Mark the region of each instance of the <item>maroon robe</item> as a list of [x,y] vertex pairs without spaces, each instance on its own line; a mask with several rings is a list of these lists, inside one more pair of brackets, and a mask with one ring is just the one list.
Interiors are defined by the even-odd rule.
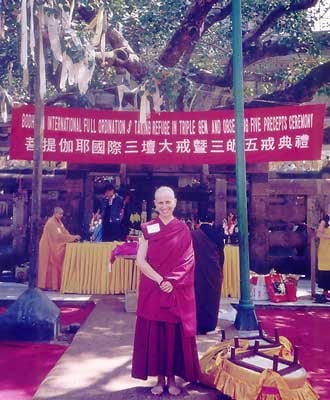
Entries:
[[[191,233],[185,223],[175,218],[166,225],[158,218],[141,226],[145,239],[148,240],[147,261],[165,280],[169,280],[173,285],[174,290],[170,293],[166,293],[161,290],[156,282],[141,274],[137,311],[137,315],[146,319],[155,321],[176,322],[181,322],[183,329],[184,336],[195,336],[196,332],[196,311],[194,289],[194,253],[192,245]],[[153,233],[148,233],[148,226],[155,226],[159,225],[160,231]]]
[[194,289],[194,256],[190,231],[184,222],[174,219],[166,225],[159,218],[141,226],[144,236],[148,240],[147,261],[158,273],[173,284],[173,291],[169,294],[161,291],[157,283],[147,277],[142,272],[140,280],[132,367],[132,377],[146,380],[148,376],[179,376],[188,381],[196,381],[199,377],[200,370],[195,336],[196,332],[196,315]]
[[213,330],[217,327],[220,302],[223,273],[224,253],[223,234],[221,229],[207,224],[203,224],[200,229],[192,231],[192,238],[196,261],[195,270],[195,289],[196,305],[197,327],[198,332],[204,334],[209,331]]

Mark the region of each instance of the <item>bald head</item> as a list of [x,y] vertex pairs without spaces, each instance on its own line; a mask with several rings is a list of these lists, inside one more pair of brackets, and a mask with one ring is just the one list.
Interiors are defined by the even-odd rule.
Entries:
[[60,207],[55,207],[54,210],[53,215],[54,215],[56,219],[61,220],[63,216],[64,212],[62,208]]
[[155,196],[154,194],[155,200],[161,196],[165,195],[173,198],[174,199],[176,198],[173,189],[167,186],[160,186],[155,192]]
[[160,218],[165,222],[166,221],[170,221],[173,217],[173,213],[176,206],[177,201],[175,197],[174,191],[170,187],[164,186],[162,186],[157,189],[155,193],[155,198],[154,202]]

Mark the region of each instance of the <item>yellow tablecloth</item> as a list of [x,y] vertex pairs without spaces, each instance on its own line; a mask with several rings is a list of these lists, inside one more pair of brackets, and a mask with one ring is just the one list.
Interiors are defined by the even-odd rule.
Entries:
[[125,293],[127,289],[135,290],[137,285],[138,273],[134,260],[118,257],[112,265],[111,272],[109,272],[109,262],[112,250],[121,242],[113,242],[95,243],[86,242],[82,243],[67,243],[66,250],[63,266],[63,270],[61,288],[61,293],[98,294],[118,294]]
[[224,253],[225,257],[223,271],[223,278],[221,296],[225,297],[240,298],[240,280],[239,257],[239,247],[231,245],[226,245],[224,249]]
[[[137,284],[139,277],[139,271],[136,266],[134,260],[117,257],[116,261],[112,264],[111,272],[109,274],[109,262],[112,250],[121,242],[115,242],[95,243],[86,242],[82,243],[67,243],[66,250],[63,266],[61,293],[96,294],[123,294],[127,289],[136,290]],[[238,246],[226,245],[224,250],[225,256],[223,271],[223,279],[221,296],[239,298],[240,294],[239,250]]]

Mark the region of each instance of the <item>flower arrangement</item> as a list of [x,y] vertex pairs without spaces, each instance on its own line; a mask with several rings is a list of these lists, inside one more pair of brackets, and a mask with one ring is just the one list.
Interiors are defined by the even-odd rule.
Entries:
[[92,233],[95,231],[98,226],[102,224],[102,219],[101,215],[98,210],[95,214],[94,212],[89,226],[89,232]]
[[102,219],[99,209],[95,214],[94,212],[89,226],[90,240],[93,242],[98,242],[102,241]]
[[139,223],[141,222],[141,218],[139,213],[135,212],[130,215],[130,221],[132,225],[137,224],[135,223]]
[[233,213],[229,213],[229,215],[223,221],[223,226],[225,239],[226,243],[234,243],[234,244],[238,243],[238,233],[237,218]]

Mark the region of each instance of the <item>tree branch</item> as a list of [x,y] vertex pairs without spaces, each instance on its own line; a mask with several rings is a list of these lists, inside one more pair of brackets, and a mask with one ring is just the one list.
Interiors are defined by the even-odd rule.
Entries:
[[[296,54],[301,53],[307,53],[308,48],[302,46],[298,48],[299,43],[298,40],[293,39],[290,45],[277,43],[266,42],[259,46],[251,45],[244,53],[244,57],[243,62],[245,67],[253,64],[263,59],[268,58],[288,55],[294,53]],[[196,83],[224,87],[232,87],[232,64],[231,59],[226,66],[224,74],[220,76],[211,73],[205,70],[191,70],[189,74],[189,78]]]
[[205,21],[203,32],[203,34],[211,27],[215,24],[225,19],[229,16],[231,15],[232,7],[232,2],[229,2],[228,4],[219,10],[210,13],[207,17]]
[[[267,41],[263,43],[259,39],[264,32],[268,29],[280,18],[284,15],[310,8],[316,4],[317,4],[318,0],[293,0],[289,6],[281,5],[278,6],[267,15],[265,19],[261,22],[256,30],[246,35],[241,46],[243,47],[244,66],[250,65],[267,57],[282,56],[290,54],[294,52],[305,53],[308,51],[307,47],[299,43],[297,39],[293,39],[290,46],[278,43],[274,43]],[[232,56],[226,65],[225,72],[226,76],[231,78],[233,73]]]
[[247,34],[243,41],[243,49],[246,49],[250,44],[254,42],[268,29],[273,25],[276,20],[287,14],[292,14],[290,13],[301,11],[312,7],[317,4],[318,0],[300,0],[298,1],[292,1],[290,5],[286,6],[281,4],[277,6],[274,10],[272,10],[253,32]]
[[270,94],[264,95],[259,98],[261,100],[274,100],[284,102],[294,102],[299,103],[311,101],[317,90],[321,88],[324,84],[330,84],[330,61],[316,67],[311,70],[307,76],[295,84],[291,86],[286,89],[280,91],[276,91]]
[[[111,45],[113,52],[110,51],[106,53],[106,63],[115,67],[124,68],[132,75],[135,80],[140,81],[143,79],[146,74],[148,69],[146,64],[142,62],[139,56],[134,51],[121,32],[114,28],[112,28],[107,30],[106,37],[107,42]],[[95,11],[88,8],[80,4],[77,8],[77,12],[84,21],[89,22],[95,17]],[[100,52],[97,52],[96,56],[97,62],[103,61],[103,57]]]
[[252,45],[244,51],[244,66],[246,67],[257,62],[266,58],[270,58],[274,57],[285,56],[291,54],[302,54],[307,53],[308,49],[307,45],[301,44],[297,39],[293,38],[290,43],[283,44],[276,42],[266,41],[259,45]]
[[79,94],[75,91],[67,91],[65,92],[61,92],[55,95],[54,95],[45,102],[45,106],[52,106],[54,105],[63,103],[72,107],[78,107],[80,103],[79,100]]
[[225,87],[231,87],[232,85],[232,81],[231,76],[223,75],[225,76],[220,76],[213,74],[208,71],[204,70],[200,69],[202,70],[191,70],[189,74],[188,75],[189,79],[196,83],[214,86]]
[[[138,81],[142,80],[146,74],[148,69],[147,65],[141,61],[141,60],[131,47],[128,42],[120,32],[114,28],[107,32],[107,36],[106,37],[114,51],[112,52],[108,52],[109,61],[111,65],[124,68]],[[97,54],[98,59],[102,58],[101,54]]]
[[[181,24],[159,57],[159,61],[163,66],[173,67],[180,61],[186,64],[189,60],[192,53],[201,36],[213,25],[229,16],[232,8],[231,1],[219,10],[211,10],[218,0],[195,0],[192,4]],[[281,56],[287,55],[293,52],[306,52],[307,48],[303,46],[298,47],[298,43],[295,39],[289,44],[274,43],[269,41],[263,43],[257,39],[273,25],[275,21],[284,15],[309,8],[316,4],[318,0],[292,0],[288,7],[281,5],[272,10],[262,22],[257,29],[244,38],[244,65],[247,66],[268,57]],[[107,41],[114,50],[106,52],[105,57],[106,63],[115,67],[124,68],[139,82],[148,74],[148,65],[142,61],[119,31],[112,28],[107,31]],[[320,87],[329,80],[329,65],[327,63],[313,69],[302,81],[283,91],[278,91],[272,94],[261,96],[260,100],[300,102],[296,99],[311,98]],[[188,78],[199,84],[223,87],[232,87],[232,59],[227,62],[223,76],[218,76],[204,70],[193,70],[189,72]],[[177,106],[182,109],[184,92],[178,96]],[[99,51],[95,56],[99,62],[104,59]]]
[[[76,107],[81,107],[81,97],[77,91],[71,91],[69,92],[65,92],[59,93],[49,98],[45,104],[46,106],[50,106],[58,104],[63,103]],[[96,103],[95,99],[98,94],[103,93],[108,93],[118,97],[118,90],[116,86],[110,86],[100,89],[89,89],[84,98],[86,103],[90,103],[88,107],[92,107],[103,108],[98,104],[94,104]],[[128,104],[134,105],[135,101],[136,94],[131,92],[125,92],[123,96],[123,100],[122,105],[125,106]],[[107,104],[106,108],[113,109],[113,104]]]
[[[179,29],[175,32],[172,38],[159,58],[161,64],[172,67],[185,55],[185,63],[192,53],[195,46],[202,35],[212,26],[216,23],[226,18],[230,15],[232,8],[232,3],[230,2],[218,11],[214,11],[208,14],[212,6],[216,2],[195,1],[185,18]],[[310,8],[316,4],[318,0],[298,0],[298,2],[294,1],[287,7],[280,5],[270,12],[257,29],[247,36],[243,41],[244,57],[244,65],[247,66],[267,57],[288,55],[292,53],[294,48],[297,53],[298,41],[292,42],[292,47],[275,43],[266,42],[261,44],[256,40],[269,28],[273,25],[275,21],[284,15]],[[202,83],[218,86],[231,86],[232,74],[232,59],[230,58],[225,68],[225,72],[223,76],[217,76],[203,70],[190,74],[190,78],[197,83]],[[308,49],[303,46],[299,48],[299,52],[305,53]]]
[[[206,17],[205,22],[202,27],[201,35],[200,36],[204,35],[208,30],[208,29],[216,23],[226,18],[231,14],[232,6],[231,2],[227,4],[227,5],[216,12],[212,12]],[[184,66],[185,65],[187,65],[190,59],[196,45],[198,41],[191,41],[191,43],[187,45],[182,57]]]
[[204,21],[212,7],[219,0],[195,0],[179,27],[170,40],[166,47],[161,54],[158,59],[161,64],[167,67],[173,67],[178,63],[185,52],[196,44],[200,38],[203,28]]

